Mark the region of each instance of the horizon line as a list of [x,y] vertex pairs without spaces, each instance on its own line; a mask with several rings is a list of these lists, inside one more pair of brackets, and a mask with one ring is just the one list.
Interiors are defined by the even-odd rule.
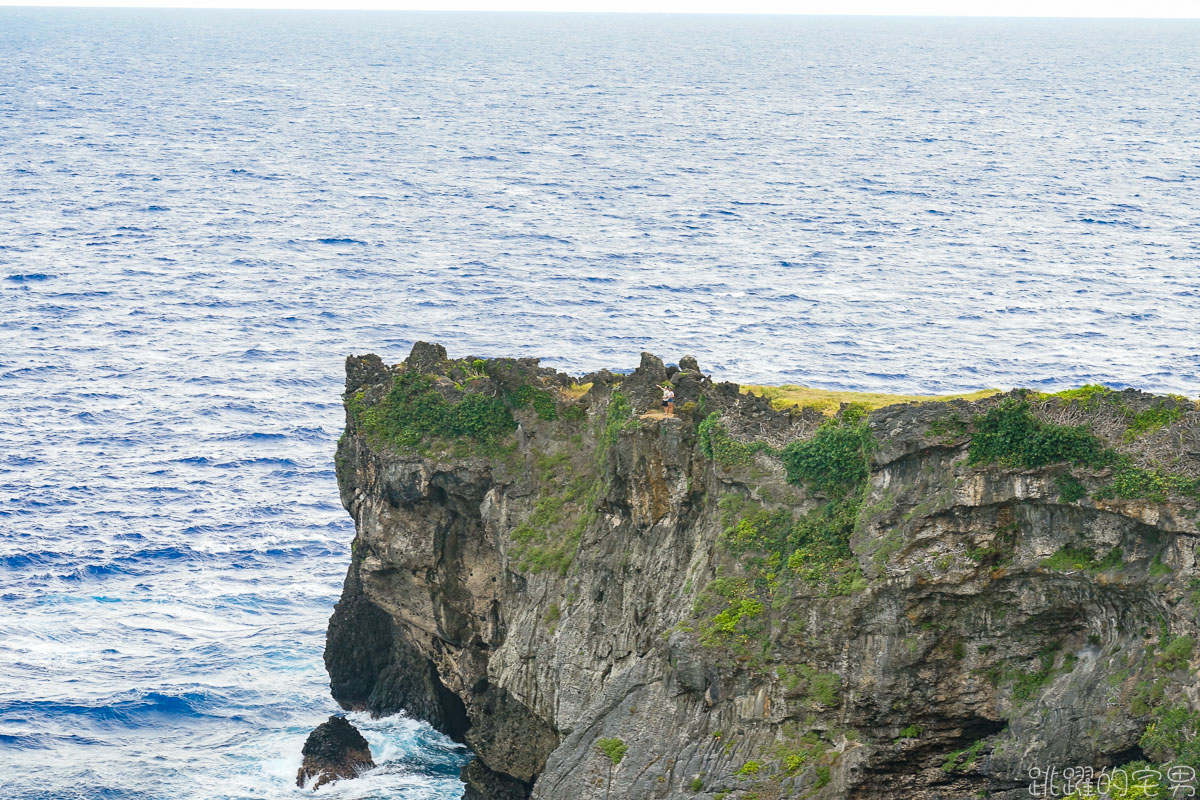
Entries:
[[386,8],[346,5],[313,6],[257,5],[218,3],[203,5],[172,5],[164,3],[107,3],[49,2],[33,4],[0,0],[0,8],[33,10],[48,9],[203,11],[212,10],[229,11],[322,12],[346,13],[351,12],[438,14],[533,14],[551,16],[607,15],[612,16],[694,16],[715,17],[719,16],[861,18],[891,19],[938,19],[1053,20],[1200,21],[1200,12],[1193,16],[1162,15],[1158,16],[1108,15],[1019,14],[989,13],[942,14],[918,12],[894,12],[890,13],[845,11],[836,13],[820,11],[692,10],[687,11],[667,10],[594,9],[494,8],[473,7],[453,8],[402,7]]

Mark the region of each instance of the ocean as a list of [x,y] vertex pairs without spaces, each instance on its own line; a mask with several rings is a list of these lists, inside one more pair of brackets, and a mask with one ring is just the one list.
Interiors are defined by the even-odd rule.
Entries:
[[[292,785],[305,734],[335,710],[321,661],[325,627],[348,563],[353,524],[339,504],[333,465],[345,355],[372,351],[398,362],[418,338],[443,343],[453,356],[538,356],[559,369],[633,368],[644,349],[672,361],[691,353],[719,379],[910,392],[1017,386],[1059,388],[1091,382],[1200,395],[1200,25],[1193,22],[164,11],[0,8],[0,688],[0,793],[15,800],[231,800],[312,796]],[[321,790],[327,798],[457,798],[464,751],[417,720],[356,717],[382,766],[366,778]]]

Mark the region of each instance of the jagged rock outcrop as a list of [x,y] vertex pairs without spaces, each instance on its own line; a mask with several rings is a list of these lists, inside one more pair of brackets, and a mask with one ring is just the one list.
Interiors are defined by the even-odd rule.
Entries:
[[345,717],[331,716],[328,720],[315,728],[308,736],[302,749],[303,761],[297,775],[297,786],[303,787],[316,776],[313,790],[334,781],[356,777],[362,772],[375,766],[366,739]]
[[[1193,645],[1199,630],[1200,411],[1189,400],[1092,388],[1055,397],[1016,392],[979,401],[899,405],[870,412],[848,406],[834,419],[799,409],[785,411],[704,376],[693,358],[671,368],[647,353],[633,374],[595,373],[577,381],[528,359],[448,359],[441,347],[419,344],[406,364],[389,367],[375,356],[347,359],[347,428],[336,453],[341,497],[358,528],[343,595],[331,619],[325,659],[334,696],[344,707],[386,714],[404,709],[468,745],[477,757],[464,771],[467,798],[907,798],[1028,797],[1032,768],[1111,767],[1138,759],[1183,761],[1184,743],[1146,738],[1147,726],[1170,711],[1187,715],[1200,699]],[[654,416],[663,379],[676,385],[678,417]]]

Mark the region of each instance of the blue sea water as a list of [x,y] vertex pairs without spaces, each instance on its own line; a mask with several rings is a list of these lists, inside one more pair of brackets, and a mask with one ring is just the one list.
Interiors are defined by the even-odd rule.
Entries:
[[[353,529],[338,500],[333,468],[344,355],[372,350],[399,361],[416,338],[441,341],[456,355],[536,355],[571,371],[633,366],[644,348],[673,359],[690,352],[722,379],[906,391],[1106,383],[1200,393],[1200,115],[1196,114],[1200,24],[1180,22],[486,15],[0,9],[0,766],[6,798],[218,799],[311,797],[292,785],[305,732],[334,710],[321,662],[325,623],[339,591]],[[462,751],[420,723],[403,718],[360,722],[382,766],[365,779],[322,789],[318,797],[456,798]]]

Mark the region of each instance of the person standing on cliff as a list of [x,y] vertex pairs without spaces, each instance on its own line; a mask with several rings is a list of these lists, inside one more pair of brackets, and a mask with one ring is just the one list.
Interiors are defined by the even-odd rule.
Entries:
[[662,405],[665,416],[669,417],[673,417],[675,395],[672,387],[670,383],[664,383],[659,386],[663,391],[662,400]]

